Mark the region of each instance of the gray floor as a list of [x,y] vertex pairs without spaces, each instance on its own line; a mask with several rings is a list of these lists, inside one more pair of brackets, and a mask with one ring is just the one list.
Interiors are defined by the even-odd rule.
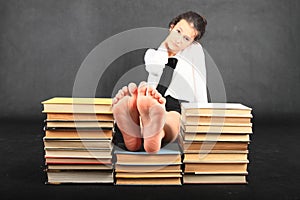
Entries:
[[194,185],[172,186],[122,186],[91,184],[45,185],[46,176],[44,172],[43,147],[42,138],[44,134],[43,129],[43,122],[38,120],[25,122],[21,120],[14,120],[6,122],[1,122],[0,129],[1,162],[0,173],[0,193],[1,199],[18,199],[22,198],[51,199],[114,199],[118,198],[135,199],[163,199],[167,198],[172,199],[235,199],[300,199],[300,192],[298,187],[300,183],[299,169],[300,165],[299,159],[300,155],[299,151],[300,131],[299,127],[295,124],[263,123],[255,122],[253,128],[254,133],[251,137],[252,141],[249,146],[249,158],[250,162],[248,166],[249,175],[247,179],[249,183],[248,185]]

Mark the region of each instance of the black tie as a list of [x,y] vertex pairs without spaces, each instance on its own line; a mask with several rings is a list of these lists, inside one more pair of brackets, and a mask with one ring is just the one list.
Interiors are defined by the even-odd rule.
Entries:
[[170,84],[172,79],[173,74],[177,64],[178,60],[175,58],[168,58],[168,63],[166,64],[162,74],[159,82],[156,89],[164,96],[166,91]]

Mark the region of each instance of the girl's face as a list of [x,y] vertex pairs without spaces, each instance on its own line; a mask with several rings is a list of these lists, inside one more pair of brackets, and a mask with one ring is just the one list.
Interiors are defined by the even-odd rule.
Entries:
[[175,26],[173,24],[170,28],[170,32],[168,36],[165,41],[166,46],[171,52],[175,53],[175,54],[189,46],[194,40],[198,33],[195,29],[192,24],[190,24],[185,20],[183,19],[179,21]]

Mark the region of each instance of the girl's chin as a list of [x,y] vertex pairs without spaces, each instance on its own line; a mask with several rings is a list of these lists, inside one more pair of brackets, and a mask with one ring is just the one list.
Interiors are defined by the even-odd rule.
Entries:
[[169,50],[173,52],[177,52],[180,51],[178,47],[175,47],[171,45],[169,46]]

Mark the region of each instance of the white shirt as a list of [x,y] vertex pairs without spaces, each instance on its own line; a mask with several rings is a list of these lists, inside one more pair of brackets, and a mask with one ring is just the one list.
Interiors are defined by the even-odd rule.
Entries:
[[[182,51],[179,52],[173,57],[178,59],[176,67],[173,74],[172,80],[165,94],[165,96],[169,95],[176,99],[189,101],[190,102],[194,102],[207,103],[208,101],[207,97],[206,82],[206,73],[205,58],[204,53],[202,47],[199,43],[192,43],[191,45]],[[168,61],[168,54],[166,50],[160,48],[156,51],[152,49],[147,50],[144,59],[145,61],[146,69],[149,73],[148,79],[148,83],[156,86],[160,79],[163,69]]]

